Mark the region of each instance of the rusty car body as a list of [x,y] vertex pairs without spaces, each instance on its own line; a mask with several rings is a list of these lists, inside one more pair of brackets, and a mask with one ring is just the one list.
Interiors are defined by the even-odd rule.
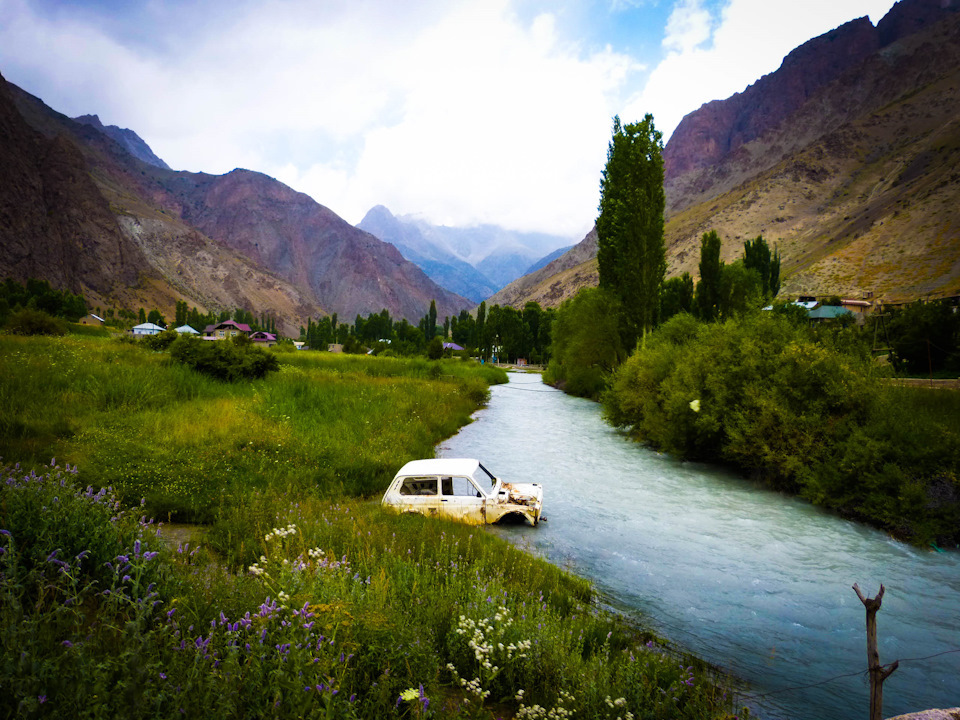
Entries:
[[428,516],[441,517],[475,525],[491,524],[506,520],[522,520],[533,526],[538,525],[541,519],[543,488],[539,483],[506,483],[489,471],[476,459],[441,458],[410,461],[403,466],[394,478],[383,497],[381,506],[400,512],[418,513]]

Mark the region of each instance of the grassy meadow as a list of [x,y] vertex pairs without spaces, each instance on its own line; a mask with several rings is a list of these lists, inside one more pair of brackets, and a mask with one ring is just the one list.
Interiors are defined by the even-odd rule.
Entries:
[[[375,501],[397,468],[409,458],[430,456],[437,442],[453,433],[487,397],[487,385],[506,380],[502,371],[461,361],[439,362],[279,352],[280,370],[259,381],[226,384],[172,363],[166,353],[103,337],[21,338],[0,335],[0,451],[4,481],[0,486],[0,717],[99,717],[546,718],[733,718],[732,701],[710,668],[665,648],[653,638],[598,609],[591,585],[517,549],[478,528],[385,513]],[[199,542],[163,543],[152,518],[205,523]]]

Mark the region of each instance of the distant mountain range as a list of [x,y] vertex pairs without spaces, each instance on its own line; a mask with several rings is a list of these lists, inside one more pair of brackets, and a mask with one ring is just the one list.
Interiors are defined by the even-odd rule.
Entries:
[[564,238],[547,234],[514,232],[492,224],[465,228],[433,225],[413,216],[394,216],[385,206],[379,205],[370,210],[357,227],[395,246],[405,258],[415,263],[437,283],[478,303],[523,274],[531,272],[569,249]]
[[[742,258],[744,241],[761,234],[783,254],[781,296],[836,294],[898,302],[960,294],[960,14],[958,0],[900,0],[874,28],[868,18],[859,18],[800,46],[786,57],[780,68],[729,99],[710,102],[685,117],[664,148],[668,276],[687,271],[696,277],[702,233],[715,228],[723,240],[723,260]],[[588,236],[577,248],[539,272],[516,281],[493,297],[519,307],[529,298],[555,305],[582,287],[597,284],[595,241]]]
[[171,171],[133,131],[103,125],[95,115],[72,120],[46,106],[41,100],[0,79],[0,277],[43,278],[60,287],[83,293],[95,306],[154,307],[171,316],[178,299],[207,311],[238,308],[275,315],[282,331],[294,335],[309,317],[335,312],[345,319],[387,309],[393,317],[416,321],[427,313],[433,299],[440,318],[476,304],[437,285],[392,246],[354,227],[312,199],[261,173],[238,169],[221,176]]

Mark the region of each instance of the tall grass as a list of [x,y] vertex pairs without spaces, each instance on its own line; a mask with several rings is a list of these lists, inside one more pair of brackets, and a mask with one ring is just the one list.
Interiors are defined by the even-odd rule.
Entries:
[[[61,462],[82,463],[80,469],[2,467],[0,490],[0,713],[3,717],[196,717],[451,718],[559,716],[568,711],[585,718],[729,718],[733,708],[710,669],[663,649],[654,639],[598,610],[590,585],[473,527],[386,513],[364,496],[377,495],[401,462],[431,453],[435,443],[465,421],[486,393],[486,382],[504,380],[503,373],[461,364],[288,355],[279,372],[260,382],[230,385],[200,377],[143,348],[96,339],[24,340],[0,337],[0,386],[11,407],[0,438],[4,454],[56,452]],[[211,520],[204,547],[160,545],[144,513]],[[143,494],[146,507],[123,508]],[[118,492],[86,487],[111,484]],[[58,416],[69,431],[57,431]]]
[[160,547],[147,526],[118,511],[109,495],[80,491],[69,474],[28,475],[5,468],[12,481],[0,487],[0,609],[2,648],[0,714],[21,717],[265,717],[383,718],[388,717],[543,717],[559,708],[585,718],[729,718],[732,708],[707,667],[663,651],[653,640],[595,608],[589,585],[475,528],[383,513],[376,504],[308,499],[286,505],[274,493],[252,494],[246,508],[235,508],[235,535],[218,546],[234,560],[257,558],[234,573],[195,547]]
[[280,353],[281,371],[261,381],[229,384],[213,380],[169,361],[168,356],[132,344],[97,338],[21,338],[0,336],[0,400],[6,410],[0,418],[0,455],[36,464],[58,456],[80,466],[98,485],[114,487],[128,504],[146,497],[149,511],[164,519],[212,521],[221,506],[252,490],[269,488],[328,496],[369,496],[382,491],[395,469],[411,458],[430,456],[437,442],[453,433],[487,397],[487,383],[506,381],[502,371],[469,363],[372,358],[316,353]]

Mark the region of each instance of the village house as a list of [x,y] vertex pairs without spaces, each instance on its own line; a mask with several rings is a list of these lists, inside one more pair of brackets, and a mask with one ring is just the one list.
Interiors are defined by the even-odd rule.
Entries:
[[164,332],[165,328],[150,322],[137,325],[132,328],[132,332],[135,336],[148,335],[155,335]]
[[275,334],[263,331],[258,331],[251,334],[250,338],[253,342],[267,347],[270,347],[277,344],[277,338]]
[[81,319],[77,322],[82,325],[101,326],[105,324],[105,320],[97,315],[92,313],[80,318]]
[[227,320],[219,323],[208,325],[204,330],[204,335],[208,338],[220,340],[241,335],[249,336],[251,332],[251,328],[246,324],[238,323],[232,320]]

